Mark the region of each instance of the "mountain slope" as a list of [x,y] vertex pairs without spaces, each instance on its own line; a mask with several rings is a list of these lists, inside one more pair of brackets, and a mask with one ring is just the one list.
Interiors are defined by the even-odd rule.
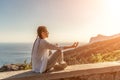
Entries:
[[120,50],[120,37],[116,38],[103,41],[93,43],[89,44],[76,48],[76,49],[64,52],[66,54],[64,54],[66,62],[67,61],[73,61],[70,59],[78,59],[78,60],[82,58],[84,58],[84,59],[88,57],[93,55],[94,54],[98,54],[99,53],[103,54],[111,52],[116,50]]

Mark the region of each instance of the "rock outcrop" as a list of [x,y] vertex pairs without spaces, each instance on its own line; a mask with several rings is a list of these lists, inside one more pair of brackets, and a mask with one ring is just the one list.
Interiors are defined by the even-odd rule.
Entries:
[[8,64],[4,65],[0,68],[0,72],[8,71],[12,71],[25,70],[30,68],[32,66],[29,64]]

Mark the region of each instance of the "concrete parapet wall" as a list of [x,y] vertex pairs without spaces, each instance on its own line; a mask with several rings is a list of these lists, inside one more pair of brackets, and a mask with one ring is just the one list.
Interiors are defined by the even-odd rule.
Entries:
[[58,80],[62,78],[62,80],[67,80],[65,79],[70,80],[120,80],[120,62],[118,61],[116,62],[106,62],[102,63],[88,64],[76,65],[68,66],[65,70],[59,71],[50,72],[41,74],[39,73],[35,73],[30,70],[17,71],[5,72],[1,72],[0,75],[0,79],[13,80],[48,80],[53,79]]

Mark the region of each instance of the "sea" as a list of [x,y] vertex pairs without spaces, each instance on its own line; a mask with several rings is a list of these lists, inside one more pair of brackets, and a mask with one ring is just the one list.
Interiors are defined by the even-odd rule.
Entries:
[[13,64],[20,63],[24,63],[25,59],[27,62],[28,63],[29,63],[31,59],[31,55],[32,47],[33,43],[0,43],[0,67],[6,64]]

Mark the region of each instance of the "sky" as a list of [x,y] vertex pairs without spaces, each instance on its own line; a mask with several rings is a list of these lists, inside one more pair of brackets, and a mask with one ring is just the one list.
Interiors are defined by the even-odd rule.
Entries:
[[120,22],[120,1],[118,0],[0,0],[0,41],[1,43],[12,42],[34,42],[34,41],[36,37],[36,31],[38,26],[43,25],[47,27],[49,32],[49,37],[48,39],[52,42],[72,42],[76,41],[83,42],[89,42],[89,40],[90,38],[99,34],[107,35],[108,36],[120,33],[120,25],[119,20]]

